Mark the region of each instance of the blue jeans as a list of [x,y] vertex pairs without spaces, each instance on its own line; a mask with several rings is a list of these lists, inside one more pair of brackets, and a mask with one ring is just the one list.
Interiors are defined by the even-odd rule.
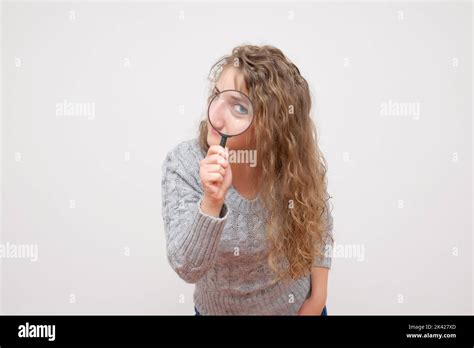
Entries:
[[[326,316],[328,315],[327,313],[327,309],[325,305],[321,314],[321,316]],[[195,311],[195,314],[196,316],[201,315],[198,311],[196,307],[194,307]]]

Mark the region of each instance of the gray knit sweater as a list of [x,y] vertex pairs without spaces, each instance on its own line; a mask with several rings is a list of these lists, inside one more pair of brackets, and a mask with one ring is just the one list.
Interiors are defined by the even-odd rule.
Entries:
[[[294,281],[280,281],[272,284],[273,274],[266,261],[268,253],[265,241],[265,230],[266,212],[259,196],[253,200],[248,200],[241,196],[232,185],[227,192],[221,214],[219,218],[206,215],[199,209],[203,193],[199,173],[199,162],[206,155],[201,151],[197,138],[180,143],[168,153],[162,167],[162,213],[165,227],[167,256],[170,264],[177,274],[188,283],[195,283],[194,300],[196,307],[201,314],[208,315],[295,315],[311,291],[310,274]],[[330,268],[332,260],[328,254],[322,258],[314,261],[313,265]],[[332,232],[332,215],[328,209],[327,219],[328,227]]]

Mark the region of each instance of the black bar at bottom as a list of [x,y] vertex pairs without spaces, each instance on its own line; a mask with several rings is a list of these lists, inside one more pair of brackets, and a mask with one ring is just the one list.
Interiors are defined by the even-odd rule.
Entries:
[[472,347],[474,343],[474,332],[473,316],[291,316],[102,316],[30,316],[9,315],[0,317],[0,346],[4,348],[12,345],[43,344],[49,345],[62,344],[174,344],[178,343],[199,344],[210,344],[243,343],[266,344],[284,343],[293,345],[298,344],[372,344],[376,343],[397,344],[423,344],[434,345],[439,344],[460,345]]

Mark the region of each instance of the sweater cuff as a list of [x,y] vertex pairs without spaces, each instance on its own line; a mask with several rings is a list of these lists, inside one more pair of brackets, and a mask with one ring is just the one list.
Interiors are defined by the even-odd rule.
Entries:
[[227,205],[224,202],[218,217],[216,217],[208,215],[202,211],[201,206],[203,198],[201,198],[198,203],[198,208],[199,214],[211,219],[218,220],[227,219],[228,211]]
[[201,209],[201,204],[202,198],[197,203],[197,210],[192,225],[191,238],[186,239],[182,247],[183,253],[189,255],[193,267],[198,267],[209,262],[214,259],[214,258],[218,243],[228,217],[229,213],[227,206],[224,204],[221,210],[220,217],[215,217],[205,214]]
[[316,259],[314,260],[312,266],[315,267],[322,267],[330,269],[331,267],[331,261],[332,261],[331,257],[322,257],[324,258]]
[[324,267],[330,269],[331,267],[333,252],[333,245],[331,244],[326,244],[323,250],[323,254],[319,256],[318,256],[314,258],[312,266],[315,267]]

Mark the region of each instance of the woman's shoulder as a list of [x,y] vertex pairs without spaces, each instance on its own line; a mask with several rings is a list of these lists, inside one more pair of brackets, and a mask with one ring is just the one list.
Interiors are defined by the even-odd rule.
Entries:
[[197,158],[201,159],[204,158],[203,153],[200,146],[198,137],[182,141],[173,147],[168,151],[167,156],[173,156],[182,159],[192,159]]
[[202,192],[199,173],[200,169],[200,161],[203,157],[202,152],[201,152],[198,139],[190,139],[181,142],[171,148],[166,155],[162,165],[162,184],[164,197],[173,193],[176,187],[180,186],[180,192],[185,192],[185,190],[190,190],[191,194],[199,196],[203,193]]
[[199,140],[198,138],[192,138],[181,142],[173,146],[167,153],[164,161],[162,166],[165,171],[166,168],[174,170],[178,170],[181,172],[186,172],[191,174],[195,173],[199,173],[199,161],[204,158],[203,152],[200,147]]

